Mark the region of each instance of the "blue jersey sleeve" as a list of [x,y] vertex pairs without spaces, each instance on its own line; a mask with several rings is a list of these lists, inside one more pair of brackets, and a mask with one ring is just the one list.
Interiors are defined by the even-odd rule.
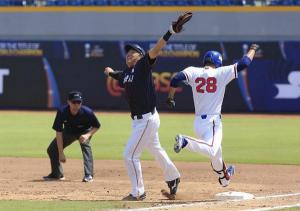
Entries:
[[64,119],[63,117],[63,113],[61,109],[58,109],[56,115],[52,128],[56,131],[58,132],[62,132],[63,130],[63,123]]
[[238,72],[241,71],[249,66],[251,62],[251,60],[248,56],[244,56],[244,57],[240,59],[237,63],[237,70]]
[[179,72],[171,79],[170,86],[175,88],[178,87],[180,82],[186,80],[187,80],[186,76],[183,72]]
[[92,111],[91,110],[89,117],[90,125],[95,128],[100,128],[101,126],[101,125],[94,112]]

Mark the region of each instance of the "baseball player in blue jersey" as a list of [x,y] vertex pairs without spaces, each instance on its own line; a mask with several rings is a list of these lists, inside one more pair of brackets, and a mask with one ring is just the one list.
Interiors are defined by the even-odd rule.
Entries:
[[179,134],[175,138],[176,144],[175,142],[174,149],[178,154],[182,148],[186,148],[190,151],[202,154],[210,158],[213,170],[217,173],[219,182],[224,187],[228,186],[235,169],[234,165],[227,168],[224,161],[223,162],[221,145],[222,139],[222,132],[221,109],[226,86],[229,82],[237,77],[237,71],[240,71],[249,66],[254,57],[255,53],[259,47],[257,44],[252,44],[247,54],[236,63],[228,66],[222,66],[222,57],[220,53],[215,51],[209,51],[204,55],[204,59],[203,61],[204,67],[189,67],[178,73],[171,79],[170,86],[171,86],[167,102],[170,107],[175,107],[174,95],[176,88],[181,80],[191,86],[193,94],[195,113],[194,128],[197,138],[193,138],[188,136]]
[[74,142],[74,141],[79,140],[83,156],[84,162],[84,173],[83,182],[93,182],[93,157],[91,148],[90,143],[92,136],[100,128],[100,124],[97,118],[92,110],[86,106],[82,105],[82,94],[77,91],[73,91],[68,94],[68,104],[63,106],[58,109],[52,128],[56,131],[56,137],[50,144],[47,150],[51,163],[51,173],[47,176],[44,177],[44,180],[63,180],[65,179],[61,163],[59,162],[65,163],[66,160],[63,149],[68,146]]
[[156,96],[152,73],[153,66],[160,51],[165,45],[173,33],[179,33],[182,29],[183,24],[190,20],[192,13],[186,13],[178,17],[177,21],[173,22],[170,28],[164,36],[158,40],[155,46],[146,53],[138,44],[130,44],[125,46],[127,68],[123,71],[114,71],[111,67],[106,67],[104,73],[118,81],[120,86],[125,89],[126,98],[130,107],[132,122],[132,132],[129,138],[123,155],[129,178],[130,178],[132,189],[130,194],[122,199],[125,200],[142,200],[146,198],[146,193],[144,187],[140,158],[142,152],[146,149],[154,156],[163,170],[164,178],[168,185],[170,192],[167,196],[171,199],[175,199],[175,197],[180,179],[180,175],[177,169],[164,150],[161,146],[159,141],[158,130],[160,123],[159,115],[156,109]]

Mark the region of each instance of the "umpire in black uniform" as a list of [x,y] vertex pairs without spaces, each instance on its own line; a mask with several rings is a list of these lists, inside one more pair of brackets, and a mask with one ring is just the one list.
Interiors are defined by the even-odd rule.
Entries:
[[106,75],[118,80],[120,86],[125,88],[125,94],[130,108],[132,121],[132,131],[125,148],[123,156],[131,184],[132,189],[129,195],[122,199],[133,201],[142,200],[146,198],[146,193],[144,188],[140,157],[145,148],[155,157],[164,173],[164,178],[171,192],[166,195],[171,199],[175,199],[178,185],[180,181],[180,174],[175,166],[161,146],[159,141],[158,130],[160,123],[159,115],[156,109],[156,97],[155,88],[152,76],[152,72],[153,66],[160,51],[165,45],[171,36],[172,34],[180,32],[183,24],[191,18],[191,13],[186,13],[186,16],[180,16],[177,21],[173,22],[166,34],[160,38],[154,47],[147,52],[145,52],[138,44],[129,44],[125,46],[127,68],[123,71],[114,71],[111,67],[106,67],[104,71]]
[[68,94],[68,104],[63,106],[58,109],[52,128],[56,131],[56,137],[50,144],[47,150],[47,152],[51,161],[51,172],[48,176],[42,177],[46,180],[63,180],[65,179],[62,167],[61,162],[65,163],[66,160],[63,149],[71,144],[76,140],[79,140],[83,156],[84,164],[84,175],[83,182],[93,182],[93,157],[90,142],[93,134],[100,128],[100,124],[97,118],[92,110],[86,106],[82,105],[82,94],[78,91],[73,91]]

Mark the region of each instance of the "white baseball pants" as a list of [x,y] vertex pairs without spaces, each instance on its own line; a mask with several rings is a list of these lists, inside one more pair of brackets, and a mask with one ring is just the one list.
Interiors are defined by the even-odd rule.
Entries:
[[128,142],[125,148],[123,158],[124,156],[125,163],[131,183],[132,188],[131,193],[133,196],[137,197],[141,195],[145,192],[144,188],[142,172],[140,160],[140,156],[144,149],[148,149],[151,154],[155,157],[163,171],[165,181],[171,181],[181,176],[173,163],[170,159],[165,151],[161,146],[159,141],[158,130],[160,123],[160,119],[156,110],[153,115],[150,111],[150,113],[144,114],[142,119],[134,119],[132,122],[132,132],[128,140]]
[[197,136],[197,139],[187,136],[183,136],[188,142],[186,148],[191,151],[203,154],[211,159],[212,166],[214,170],[219,171],[223,170],[223,163],[221,143],[222,141],[222,123],[220,115],[206,115],[206,118],[203,118],[203,114],[202,116],[196,116],[194,122],[194,129]]

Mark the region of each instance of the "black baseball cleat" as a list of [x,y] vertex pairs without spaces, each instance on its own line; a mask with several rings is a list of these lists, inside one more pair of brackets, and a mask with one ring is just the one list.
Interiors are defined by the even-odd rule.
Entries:
[[45,176],[42,178],[46,181],[61,181],[65,180],[65,177],[63,175],[57,176],[56,176],[51,173],[47,176]]
[[171,181],[167,181],[168,186],[170,190],[170,194],[172,195],[176,195],[178,186],[180,182],[180,178],[176,178],[176,179]]
[[146,197],[146,193],[144,192],[143,194],[137,197],[136,197],[131,194],[130,194],[122,199],[124,201],[141,201],[145,199]]

